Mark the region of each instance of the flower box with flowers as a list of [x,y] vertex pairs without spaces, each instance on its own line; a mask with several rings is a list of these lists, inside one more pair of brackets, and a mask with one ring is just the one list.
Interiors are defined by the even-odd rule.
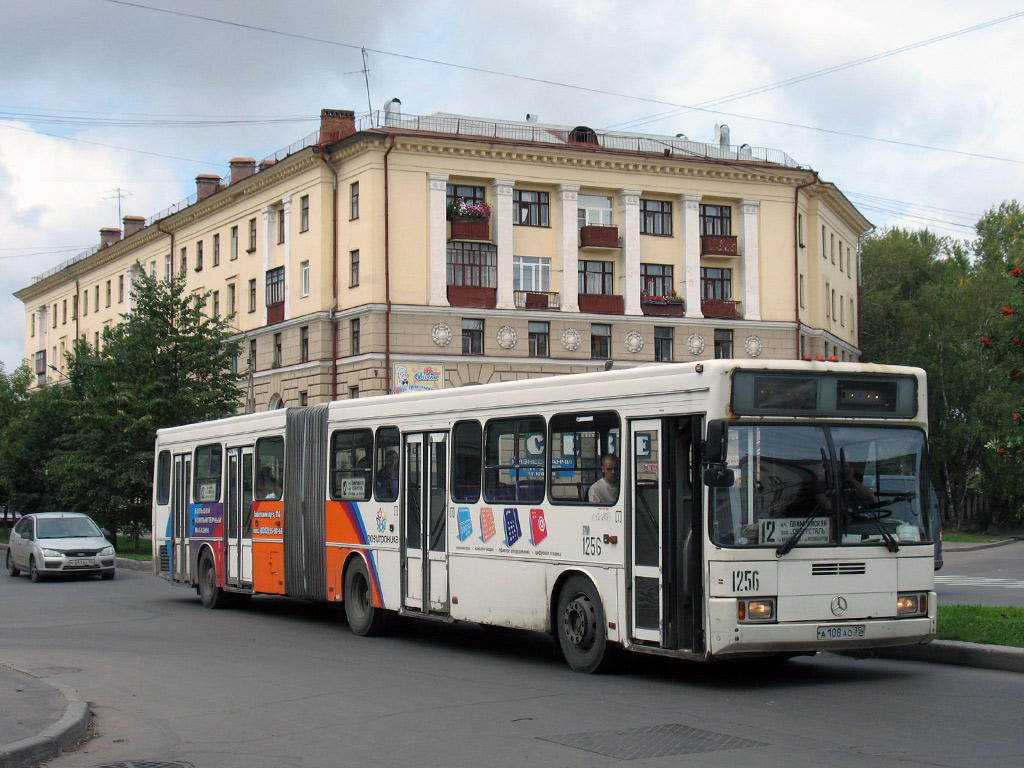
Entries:
[[685,313],[685,300],[672,291],[664,295],[653,295],[645,292],[641,292],[641,306],[643,313],[648,315],[681,316]]
[[451,224],[451,239],[476,240],[488,240],[490,236],[489,223],[491,208],[487,202],[467,202],[463,199],[459,199],[449,205],[447,209],[447,217]]

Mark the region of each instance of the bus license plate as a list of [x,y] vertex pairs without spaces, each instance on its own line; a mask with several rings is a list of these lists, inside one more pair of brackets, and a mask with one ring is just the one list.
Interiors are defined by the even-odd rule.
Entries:
[[865,636],[865,625],[828,625],[817,627],[817,640],[839,640],[861,638]]
[[95,562],[91,559],[71,559],[67,562],[69,567],[78,567],[93,566]]

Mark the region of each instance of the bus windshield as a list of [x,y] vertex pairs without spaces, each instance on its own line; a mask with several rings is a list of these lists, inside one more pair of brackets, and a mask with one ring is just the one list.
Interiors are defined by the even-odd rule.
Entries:
[[841,426],[757,425],[728,425],[726,465],[733,470],[735,481],[731,487],[710,489],[710,532],[713,543],[727,547],[773,547],[781,557],[797,546],[882,545],[896,552],[902,545],[931,542],[930,522],[922,475],[925,451],[924,432],[910,428]]

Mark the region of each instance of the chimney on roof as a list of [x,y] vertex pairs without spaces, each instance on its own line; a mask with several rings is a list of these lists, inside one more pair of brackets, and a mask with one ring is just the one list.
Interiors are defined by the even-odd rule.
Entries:
[[120,228],[105,227],[99,230],[100,236],[100,248],[102,249],[110,246],[117,242],[121,239],[121,232]]
[[397,98],[392,98],[385,102],[384,106],[385,116],[385,125],[390,126],[398,125],[401,120],[401,101]]
[[220,186],[220,177],[213,174],[201,174],[195,178],[198,200],[202,200],[210,196],[218,191]]
[[145,218],[140,216],[125,216],[122,221],[123,225],[124,237],[127,238],[145,228]]
[[230,183],[233,184],[256,173],[256,163],[253,158],[235,157],[230,160]]
[[352,135],[356,132],[355,126],[354,111],[346,110],[321,109],[320,145],[327,145]]
[[271,158],[268,158],[261,161],[259,165],[259,169],[261,172],[266,170],[275,165],[276,165],[277,161]]

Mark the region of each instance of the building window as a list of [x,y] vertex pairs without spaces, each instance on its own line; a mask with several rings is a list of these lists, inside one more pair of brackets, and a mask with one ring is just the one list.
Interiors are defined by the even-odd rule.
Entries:
[[170,281],[172,274],[172,257],[170,253],[165,256],[165,281]]
[[277,244],[283,244],[285,241],[286,230],[285,223],[285,210],[283,206],[277,209]]
[[727,359],[733,357],[733,330],[714,329],[714,337],[715,359]]
[[799,274],[799,297],[800,305],[802,308],[806,306],[805,301],[805,279],[803,274]]
[[513,256],[513,289],[519,291],[550,292],[550,258],[539,257]]
[[462,353],[465,355],[478,355],[483,354],[483,344],[484,320],[480,319],[463,319],[462,324]]
[[831,263],[835,264],[835,237],[834,233],[830,233],[829,238],[829,249],[830,251]]
[[545,358],[549,356],[549,347],[550,331],[548,322],[530,321],[528,325],[528,338],[529,356],[536,358]]
[[834,289],[830,289],[831,318],[835,321],[837,319],[836,310],[836,293]]
[[308,391],[299,391],[299,406],[304,407],[308,405]]
[[450,209],[455,204],[460,201],[470,204],[482,204],[486,202],[485,197],[485,191],[483,187],[468,185],[458,185],[448,184],[446,187],[446,207]]
[[612,226],[612,202],[611,197],[590,195],[578,195],[578,227],[589,226]]
[[[98,284],[95,286],[95,290],[94,299],[95,297],[94,305],[95,307],[94,312],[98,312],[100,305],[100,287]],[[56,304],[55,309],[56,311]]]
[[309,326],[302,326],[300,329],[300,362],[309,362]]
[[215,318],[219,318],[220,314],[220,298],[219,291],[213,291],[212,296],[212,316]]
[[118,302],[119,304],[124,302],[124,275],[120,275],[118,279]]
[[303,297],[309,296],[310,292],[310,261],[303,261],[300,265],[300,273],[301,295]]
[[156,260],[152,260],[150,263],[150,276],[154,279],[156,279],[157,265]]
[[348,389],[349,399],[359,399],[359,386],[350,386]]
[[232,226],[230,232],[230,252],[229,256],[230,260],[236,260],[238,257],[238,226]]
[[726,206],[700,204],[700,229],[701,235],[710,235],[731,236],[731,206]]
[[251,313],[256,311],[257,298],[256,279],[249,279],[249,304],[248,311]]
[[236,285],[233,283],[229,283],[227,287],[228,289],[228,311],[229,315],[234,316],[236,309]]
[[65,325],[67,324],[67,301],[65,298],[62,302],[62,324]]
[[[183,247],[180,250],[180,274],[185,275],[187,268],[187,248]],[[97,303],[98,306],[98,300]]]
[[355,356],[360,354],[361,339],[360,320],[359,318],[353,318],[350,323],[351,355]]
[[277,267],[266,272],[266,303],[268,307],[283,303],[285,299],[285,280],[284,267]]
[[672,203],[668,201],[646,200],[641,198],[640,205],[640,234],[672,236]]
[[360,257],[359,250],[358,249],[350,251],[350,287],[355,287],[359,286],[360,279],[359,268]]
[[257,341],[255,338],[250,340],[249,347],[248,367],[250,371],[255,371],[257,367],[256,365],[257,361]]
[[594,294],[613,295],[613,266],[612,262],[580,260],[578,264],[578,293],[583,294]]
[[83,316],[87,315],[89,311],[88,306],[89,308],[89,294],[87,288],[83,293]]
[[[78,317],[78,311],[79,297],[77,293],[72,297],[72,302],[71,319],[75,321]],[[32,331],[31,335],[34,336],[34,325],[35,323],[33,314],[32,319]]]
[[252,217],[249,221],[249,243],[247,252],[252,253],[256,251],[257,237],[257,219]]
[[273,367],[280,367],[282,363],[282,333],[275,333],[273,337],[274,346],[273,361]]
[[203,241],[198,241],[196,244],[196,262],[195,271],[197,272],[203,270],[204,249],[204,245]]
[[826,310],[826,317],[831,319],[832,315],[829,302],[828,301],[829,294],[831,290],[830,287],[830,283],[826,282],[825,290]]
[[591,359],[610,359],[611,355],[611,326],[607,324],[591,324]]
[[359,207],[359,182],[353,182],[350,186],[350,220],[358,219],[360,214]]
[[654,347],[655,361],[662,362],[672,362],[674,357],[674,332],[672,327],[655,327],[654,338]]
[[513,189],[513,208],[514,224],[524,226],[549,227],[549,193],[543,192]]
[[798,213],[797,220],[797,231],[798,245],[801,247],[805,247],[804,227],[804,218],[802,213]]
[[732,268],[706,268],[702,267],[700,271],[701,283],[701,300],[731,300],[731,282]]
[[220,234],[218,233],[213,235],[213,249],[212,258],[213,266],[215,267],[219,266],[220,260]]
[[305,195],[300,198],[300,232],[306,232],[309,228],[309,195]]
[[839,298],[840,321],[840,325],[845,327],[845,309],[844,302],[841,296]]
[[494,288],[497,283],[497,250],[494,244],[465,241],[453,241],[448,243],[447,254],[447,285],[458,286],[472,286]]
[[641,264],[641,295],[662,297],[674,294],[673,265],[651,264]]

